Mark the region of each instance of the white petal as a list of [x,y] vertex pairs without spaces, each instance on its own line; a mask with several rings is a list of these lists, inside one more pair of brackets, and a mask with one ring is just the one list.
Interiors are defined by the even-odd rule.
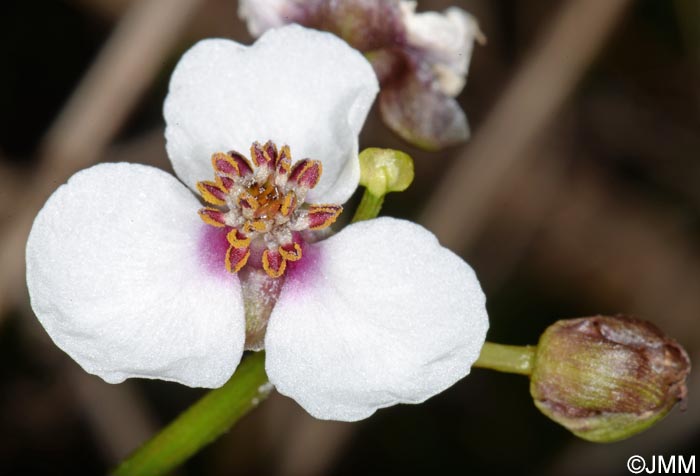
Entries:
[[296,17],[303,15],[304,9],[304,5],[296,0],[239,0],[239,5],[238,14],[240,18],[246,21],[249,32],[255,37],[259,36],[270,28],[276,28],[295,21]]
[[480,352],[488,326],[484,295],[472,269],[455,254],[439,245],[434,235],[418,225],[402,220],[382,218],[351,225],[311,250],[311,263],[290,274],[269,322],[266,338],[266,367],[270,380],[280,392],[293,398],[316,418],[352,421],[367,417],[380,408],[400,403],[419,403],[449,387],[467,374]]
[[464,86],[475,39],[481,34],[478,24],[472,15],[457,7],[451,7],[443,13],[431,12],[415,13],[416,1],[403,1],[401,5],[409,44],[425,53],[432,64],[432,68],[439,88],[443,93],[453,97],[459,94]]
[[199,387],[217,387],[226,382],[240,361],[245,333],[243,307],[238,278],[207,266],[207,248],[202,246],[204,226],[197,214],[200,204],[193,194],[172,176],[152,167],[122,163],[98,165],[78,173],[52,195],[35,220],[29,238],[26,251],[27,279],[32,308],[54,342],[88,371],[111,383],[117,383],[131,377],[157,378]]
[[344,203],[356,188],[359,180],[358,134],[378,90],[377,80],[371,67],[361,54],[333,35],[292,25],[268,31],[250,48],[228,40],[205,40],[197,44],[182,57],[173,74],[164,108],[168,154],[179,177],[193,190],[197,181],[209,180],[212,176],[210,159],[212,152],[234,150],[247,154],[253,141],[266,142],[269,138],[279,145],[288,144],[295,159],[310,158],[323,161],[323,173],[320,183],[308,195],[308,201],[322,203]]

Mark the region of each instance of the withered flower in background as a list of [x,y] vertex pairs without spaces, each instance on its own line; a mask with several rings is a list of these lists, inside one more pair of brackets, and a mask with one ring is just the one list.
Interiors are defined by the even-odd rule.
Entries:
[[442,13],[432,12],[415,13],[416,2],[393,0],[341,0],[332,2],[321,0],[240,0],[239,16],[247,22],[251,34],[258,36],[268,29],[294,23],[334,33],[362,52],[372,64],[381,84],[379,99],[380,110],[385,124],[405,140],[424,149],[435,150],[465,141],[470,137],[466,116],[455,99],[464,87],[475,39],[483,43],[484,38],[475,19],[461,8],[451,7]]
[[665,416],[677,402],[684,401],[687,394],[686,379],[690,370],[690,360],[685,350],[675,341],[648,322],[624,316],[612,317],[597,316],[559,321],[549,327],[540,338],[535,357],[530,389],[536,405],[543,413],[581,438],[596,442],[611,442],[626,438],[644,430]]

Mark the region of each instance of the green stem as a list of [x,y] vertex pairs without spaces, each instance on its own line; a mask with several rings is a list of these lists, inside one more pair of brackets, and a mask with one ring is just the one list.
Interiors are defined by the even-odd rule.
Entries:
[[352,223],[365,220],[376,218],[380,211],[384,200],[384,196],[378,197],[370,192],[369,189],[365,189],[360,203],[358,206],[352,219]]
[[515,346],[498,344],[489,342],[485,342],[478,360],[474,363],[473,367],[480,367],[503,372],[527,375],[531,375],[536,350],[536,346]]
[[[169,425],[120,464],[112,474],[116,476],[131,476],[144,475],[155,476],[167,474],[206,445],[228,430],[261,401],[265,399],[272,388],[268,383],[264,368],[264,352],[258,352],[244,359],[231,379],[222,387],[211,391],[180,415]],[[479,358],[473,366],[505,372],[529,375],[531,373],[535,350],[534,346],[512,346],[485,342]],[[371,210],[378,211],[381,205],[381,199],[374,198]]]
[[168,473],[198,451],[230,428],[261,401],[266,398],[272,388],[268,383],[264,368],[264,352],[258,352],[244,359],[231,379],[222,387],[211,391],[180,415],[157,435],[120,464],[112,474],[116,476],[128,476],[143,475],[156,476]]

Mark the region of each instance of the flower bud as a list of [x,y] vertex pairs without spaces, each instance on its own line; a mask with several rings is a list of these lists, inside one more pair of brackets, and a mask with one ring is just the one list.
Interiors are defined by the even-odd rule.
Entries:
[[645,321],[623,316],[614,317],[596,316],[555,322],[543,333],[538,344],[531,380],[530,391],[536,405],[543,413],[581,438],[595,442],[610,442],[624,439],[644,430],[665,416],[677,402],[687,398],[686,378],[690,370],[690,362],[686,351],[674,340],[666,336],[655,326]]
[[404,191],[412,183],[414,176],[413,159],[406,153],[392,149],[368,148],[361,152],[359,156],[361,173],[360,184],[366,187],[375,197],[381,197],[390,192]]

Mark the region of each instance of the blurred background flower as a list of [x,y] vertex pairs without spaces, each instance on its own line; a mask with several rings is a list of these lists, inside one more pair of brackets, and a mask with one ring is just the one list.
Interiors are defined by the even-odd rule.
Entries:
[[[360,145],[402,149],[414,156],[416,171],[414,184],[405,193],[388,195],[383,213],[419,221],[475,267],[487,295],[491,322],[489,340],[515,344],[534,344],[546,326],[563,317],[624,312],[648,319],[681,343],[694,361],[700,353],[700,186],[700,4],[694,0],[532,1],[428,0],[419,2],[418,11],[442,11],[455,4],[473,14],[490,42],[473,53],[468,85],[458,99],[472,126],[470,142],[435,154],[411,148],[385,128],[375,110],[365,127]],[[5,1],[0,8],[2,74],[0,80],[0,474],[101,474],[202,393],[164,382],[132,381],[113,387],[85,373],[53,346],[30,312],[24,281],[24,245],[31,221],[48,195],[74,171],[99,161],[140,162],[167,169],[161,108],[171,70],[182,52],[200,38],[218,36],[252,42],[232,0],[40,0],[36,2]],[[606,446],[583,442],[542,416],[531,402],[527,378],[476,370],[469,377],[421,406],[397,406],[355,425],[314,420],[290,400],[274,395],[225,437],[190,461],[180,474],[264,474],[287,475],[429,473],[574,475],[579,474],[627,474],[625,463],[631,454],[695,454],[700,436],[699,380],[697,370],[690,373],[687,413],[673,411],[661,424],[627,441]]]
[[428,150],[437,150],[466,141],[469,136],[469,127],[464,113],[455,99],[464,87],[475,40],[485,44],[485,38],[473,16],[460,8],[452,7],[442,12],[416,12],[417,2],[404,0],[240,0],[239,15],[247,24],[249,32],[257,37],[269,29],[294,23],[334,33],[362,52],[371,63],[380,81],[379,110],[385,124],[409,143]]

